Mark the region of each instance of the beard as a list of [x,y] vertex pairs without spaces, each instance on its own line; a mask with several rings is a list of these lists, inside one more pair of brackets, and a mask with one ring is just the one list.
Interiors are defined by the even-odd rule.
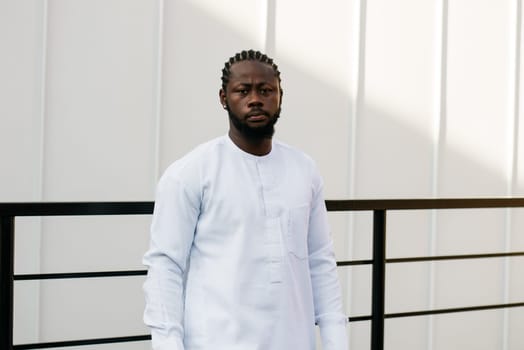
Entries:
[[280,107],[274,115],[270,116],[268,121],[265,125],[258,127],[253,127],[246,123],[245,119],[235,114],[230,110],[229,106],[227,106],[228,115],[231,122],[235,129],[241,133],[246,139],[255,141],[263,139],[271,139],[274,134],[275,130],[274,126],[278,120],[280,116]]

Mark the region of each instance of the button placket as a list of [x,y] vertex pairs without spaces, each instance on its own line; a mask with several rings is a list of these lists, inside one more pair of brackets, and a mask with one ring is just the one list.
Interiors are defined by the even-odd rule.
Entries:
[[270,283],[282,283],[282,253],[281,230],[280,217],[273,217],[271,218],[266,218],[266,223],[265,232],[267,245],[269,268]]
[[266,163],[262,161],[257,162],[257,167],[261,185],[262,197],[265,214],[265,236],[267,247],[270,282],[273,283],[282,283],[282,238],[281,211],[277,202],[272,197],[272,191],[275,185],[274,173]]

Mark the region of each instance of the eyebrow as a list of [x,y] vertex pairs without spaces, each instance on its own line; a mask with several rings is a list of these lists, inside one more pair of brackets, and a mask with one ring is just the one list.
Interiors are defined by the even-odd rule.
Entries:
[[269,82],[267,82],[263,81],[265,82],[260,82],[255,84],[244,82],[234,82],[233,85],[236,86],[244,85],[245,86],[251,86],[255,85],[256,86],[267,85],[272,86],[276,86],[276,85]]

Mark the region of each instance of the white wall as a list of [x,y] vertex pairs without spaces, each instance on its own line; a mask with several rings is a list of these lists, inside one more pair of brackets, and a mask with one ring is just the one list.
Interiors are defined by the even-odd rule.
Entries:
[[[282,73],[284,93],[283,113],[276,136],[314,156],[324,177],[327,198],[393,198],[524,196],[522,94],[522,5],[520,0],[351,0],[345,1],[277,0],[5,0],[0,3],[0,144],[0,201],[87,201],[152,200],[155,183],[164,168],[196,145],[227,131],[227,118],[217,101],[221,70],[226,58],[245,48],[261,49],[274,57]],[[16,283],[15,343],[140,334],[147,332],[141,321],[143,302],[140,278]],[[141,269],[140,258],[147,246],[149,217],[17,219],[16,273]],[[386,312],[520,301],[524,300],[524,258],[388,266]],[[524,250],[523,210],[392,212],[388,217],[388,256],[407,256],[511,251]],[[497,349],[511,350],[524,348],[524,310],[518,309],[386,321],[386,349]],[[330,213],[339,260],[370,257],[370,214]],[[370,270],[366,267],[341,268],[348,314],[361,315],[370,313]],[[352,349],[369,349],[369,322],[349,325]],[[146,343],[102,346],[96,349],[147,349]]]

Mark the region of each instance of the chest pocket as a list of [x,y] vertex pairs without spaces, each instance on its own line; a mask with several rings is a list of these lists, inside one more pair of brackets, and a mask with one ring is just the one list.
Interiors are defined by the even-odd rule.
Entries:
[[309,205],[305,205],[289,209],[289,214],[287,236],[287,243],[289,252],[296,257],[300,259],[307,259],[308,255],[307,241],[309,225]]

